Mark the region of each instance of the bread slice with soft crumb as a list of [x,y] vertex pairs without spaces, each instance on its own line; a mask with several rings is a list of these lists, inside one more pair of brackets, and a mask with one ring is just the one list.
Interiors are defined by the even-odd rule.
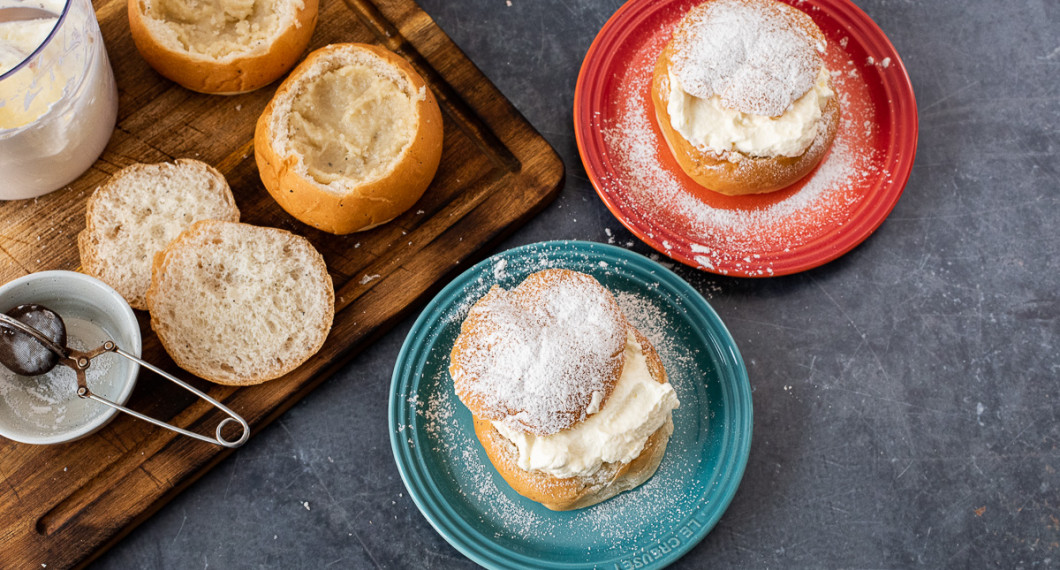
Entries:
[[307,239],[283,230],[230,222],[202,221],[189,228],[156,257],[147,301],[151,315],[151,326],[177,365],[198,376],[220,384],[247,385],[260,383],[283,375],[299,366],[321,348],[331,328],[334,314],[334,289],[323,258]]
[[78,236],[78,245],[83,271],[107,283],[126,299],[134,309],[147,309],[145,294],[150,283],[151,265],[155,255],[195,222],[208,219],[238,222],[240,214],[227,181],[221,173],[205,163],[190,159],[177,159],[174,163],[135,164],[122,169],[95,191],[87,202],[86,227]]

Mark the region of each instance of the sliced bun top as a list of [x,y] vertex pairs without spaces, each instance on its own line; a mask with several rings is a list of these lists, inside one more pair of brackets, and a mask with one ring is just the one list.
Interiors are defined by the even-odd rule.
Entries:
[[717,94],[726,108],[753,114],[772,117],[778,116],[813,87],[823,63],[819,52],[824,52],[827,40],[808,14],[774,0],[708,0],[690,10],[678,25],[673,37],[672,70],[685,92],[705,100]]
[[155,255],[195,222],[208,219],[238,221],[240,215],[229,186],[223,175],[207,164],[191,159],[178,159],[173,163],[135,164],[122,169],[89,198],[86,213],[86,229],[77,236],[82,268],[88,274],[100,279],[118,291],[135,309],[147,309],[145,295],[150,284],[151,266]]
[[147,301],[151,314],[151,325],[169,354],[180,367],[206,379],[223,384],[242,385],[259,383],[282,375],[296,368],[322,347],[334,317],[334,291],[323,258],[306,239],[283,230],[230,222],[204,221],[193,225],[156,257]]
[[601,407],[611,393],[621,373],[628,324],[612,294],[591,276],[564,269],[551,269],[532,274],[510,292],[495,286],[471,308],[452,350],[450,368],[458,396],[477,418],[505,421],[514,428],[539,435],[549,435],[569,428],[585,418],[595,392]]

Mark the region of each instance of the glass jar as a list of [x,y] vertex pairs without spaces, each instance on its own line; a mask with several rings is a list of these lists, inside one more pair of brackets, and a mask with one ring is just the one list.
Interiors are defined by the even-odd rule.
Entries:
[[[90,0],[0,0],[0,200],[33,198],[64,187],[85,172],[101,154],[113,131],[117,115],[117,92],[113,74],[92,5]],[[3,22],[4,8],[23,8],[7,14],[24,15],[27,7],[44,10],[18,21]]]

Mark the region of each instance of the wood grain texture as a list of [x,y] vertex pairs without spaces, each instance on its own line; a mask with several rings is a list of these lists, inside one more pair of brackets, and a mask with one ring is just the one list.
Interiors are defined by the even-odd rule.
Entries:
[[[130,39],[124,0],[96,0],[95,6],[119,87],[119,122],[103,155],[89,171],[65,189],[34,200],[0,203],[0,283],[38,270],[79,268],[76,234],[83,229],[85,201],[92,191],[118,169],[130,164],[193,157],[217,167],[229,180],[245,222],[283,228],[307,237],[324,256],[336,287],[336,320],[325,347],[305,365],[283,378],[250,388],[216,387],[176,369],[150,330],[147,313],[137,313],[144,336],[144,357],[208,392],[245,417],[256,431],[276,418],[439,286],[442,280],[481,256],[480,251],[509,233],[548,203],[562,184],[563,166],[556,153],[418,6],[410,0],[324,2],[311,50],[330,43],[353,41],[380,44],[404,56],[422,74],[438,98],[445,120],[445,144],[439,173],[423,198],[407,213],[377,229],[345,237],[322,233],[291,218],[268,195],[257,176],[252,147],[254,123],[279,83],[236,97],[208,96],[190,92],[162,78],[143,62]],[[36,567],[46,558],[49,568],[84,565],[230,453],[122,415],[85,440],[53,446],[31,446],[0,439],[0,567]],[[130,407],[198,432],[210,433],[222,416],[173,385],[144,372],[129,403]]]

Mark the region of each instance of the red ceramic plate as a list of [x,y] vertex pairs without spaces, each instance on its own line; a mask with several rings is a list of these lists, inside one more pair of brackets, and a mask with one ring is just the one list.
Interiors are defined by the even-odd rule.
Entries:
[[658,129],[650,93],[651,72],[676,23],[698,0],[630,0],[605,24],[588,51],[578,79],[574,107],[575,132],[581,157],[595,189],[613,214],[638,237],[662,253],[691,266],[726,275],[756,277],[791,274],[822,265],[846,253],[867,238],[891,212],[908,180],[915,156],[918,128],[916,103],[909,77],[894,47],[875,23],[848,0],[785,0],[811,16],[830,41],[825,57],[840,102],[842,119],[833,148],[814,172],[789,188],[763,195],[729,197],[704,189],[685,175],[672,157]]

